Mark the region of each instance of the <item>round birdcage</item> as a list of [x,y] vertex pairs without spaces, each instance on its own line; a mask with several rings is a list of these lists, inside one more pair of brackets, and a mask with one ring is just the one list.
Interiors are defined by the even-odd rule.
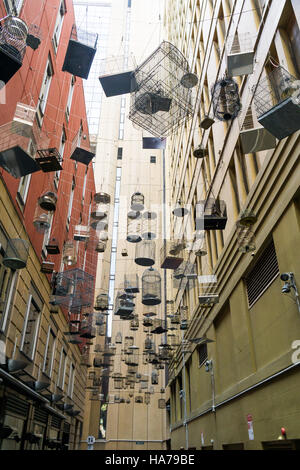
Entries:
[[52,212],[56,210],[57,199],[57,195],[55,192],[51,191],[47,191],[38,199],[38,203],[41,208],[46,211]]
[[24,21],[17,17],[10,16],[4,20],[0,32],[0,45],[3,49],[8,51],[20,61],[22,61],[26,48],[26,41],[28,33],[28,27]]
[[211,91],[212,95],[212,100],[214,115],[218,120],[223,121],[228,121],[236,118],[239,113],[241,109],[241,103],[240,101],[238,84],[231,78],[225,77],[214,84]]
[[158,370],[153,370],[151,374],[151,384],[153,385],[157,385],[158,383],[159,375],[157,371]]
[[144,350],[149,352],[149,351],[153,350],[153,344],[152,335],[148,334],[147,335],[144,342]]
[[255,213],[250,209],[245,209],[241,214],[238,220],[237,224],[246,227],[250,227],[255,224],[256,220],[257,222],[257,217]]
[[157,305],[161,303],[161,277],[158,271],[151,267],[145,271],[142,276],[142,303],[145,305]]
[[132,195],[131,200],[131,209],[135,211],[142,211],[144,208],[144,196],[143,194],[139,192],[136,192]]
[[36,208],[35,215],[34,214],[33,224],[37,232],[41,233],[45,233],[48,232],[51,226],[51,216],[48,212],[44,212],[42,208],[38,205]]
[[100,242],[99,240],[96,246],[95,251],[99,253],[103,253],[105,251],[106,247],[106,242],[100,240]]
[[130,327],[129,327],[131,331],[137,331],[139,327],[139,320],[138,315],[134,315],[134,317],[131,321],[130,319]]
[[93,198],[95,203],[98,204],[110,204],[111,198],[109,194],[104,192],[98,192],[94,194],[94,198]]
[[157,315],[158,307],[154,305],[144,305],[143,308],[143,314],[144,316],[149,318]]
[[107,231],[108,227],[108,216],[106,215],[100,220],[92,220],[90,224],[90,225],[94,230],[99,231]]
[[115,343],[118,344],[122,344],[122,334],[121,332],[117,332],[115,339]]
[[137,274],[125,274],[124,277],[124,288],[125,292],[130,293],[138,293],[139,291],[139,279]]
[[95,307],[94,305],[95,310],[99,311],[108,309],[109,299],[108,293],[100,293],[96,298]]
[[139,217],[140,217],[141,213],[140,211],[136,211],[133,210],[129,211],[127,215],[128,219],[135,219]]
[[134,218],[129,218],[128,216],[127,223],[127,241],[131,243],[137,243],[141,241],[142,239],[141,235],[142,227],[142,217],[140,213],[137,213],[140,215],[138,215]]
[[156,263],[155,262],[155,254],[156,246],[154,241],[150,240],[142,240],[141,242],[136,245],[135,254],[135,263],[142,266],[151,266]]
[[175,207],[172,212],[174,216],[179,217],[183,217],[189,213],[188,209],[182,204],[180,200],[176,203]]
[[101,220],[104,218],[108,216],[109,209],[109,205],[108,204],[100,203],[101,204],[94,203],[93,210],[92,208],[91,214],[91,218],[95,220]]
[[157,226],[157,215],[155,212],[151,211],[147,211],[143,213],[142,232],[142,238],[146,240],[152,240],[156,238]]
[[29,244],[26,240],[18,239],[9,239],[5,250],[5,254],[2,261],[3,265],[13,270],[22,269],[26,267],[29,253]]

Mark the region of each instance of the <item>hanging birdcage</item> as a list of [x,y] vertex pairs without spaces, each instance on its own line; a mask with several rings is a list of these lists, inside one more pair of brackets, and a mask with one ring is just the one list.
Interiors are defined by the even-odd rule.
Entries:
[[0,126],[0,167],[1,167],[12,176],[17,179],[40,170],[39,166],[34,158],[36,151],[36,146],[33,134],[32,133],[30,138],[19,134],[15,129],[11,122]]
[[161,249],[160,255],[161,263],[161,269],[174,269],[178,268],[184,259],[184,255],[183,250],[185,247],[185,243],[178,241],[165,241]]
[[158,347],[159,355],[159,359],[163,361],[168,361],[171,359],[170,348],[168,344],[162,344]]
[[138,366],[139,362],[139,349],[137,346],[133,345],[131,346],[129,346],[125,353],[125,364],[129,366]]
[[144,305],[143,308],[143,315],[148,318],[152,317],[157,315],[158,309],[157,305]]
[[255,224],[257,220],[257,217],[255,213],[250,209],[245,209],[241,214],[237,222],[237,225],[240,225],[244,227],[249,227]]
[[123,387],[124,378],[123,378],[121,373],[113,373],[112,376],[114,383],[114,387],[116,390],[124,388]]
[[60,254],[60,251],[58,241],[54,238],[50,240],[46,246],[47,252],[47,253],[52,255],[59,254]]
[[153,370],[151,374],[151,384],[153,385],[157,385],[158,383],[159,376],[157,371],[155,370]]
[[0,32],[0,59],[1,67],[0,80],[5,83],[9,81],[21,67],[26,50],[26,41],[28,33],[28,28],[25,22],[19,18],[10,15],[2,20]]
[[91,218],[95,220],[101,220],[109,215],[109,203],[96,203],[94,200],[91,213]]
[[82,130],[81,128],[72,143],[70,159],[88,166],[91,161],[95,156],[95,154],[94,153],[90,151],[90,147],[87,143],[87,136],[85,135],[81,136]]
[[135,254],[135,263],[142,266],[151,266],[156,263],[155,262],[155,251],[156,249],[155,242],[151,240],[142,240],[141,242],[136,245]]
[[62,157],[58,151],[57,148],[47,148],[43,149],[37,149],[37,151],[38,157],[35,159],[38,164],[40,169],[44,172],[48,172],[61,171],[62,169]]
[[98,34],[77,29],[75,23],[72,27],[71,33],[62,70],[74,75],[87,80],[90,70],[96,51],[98,38]]
[[42,32],[40,27],[34,24],[32,24],[28,26],[28,34],[26,39],[26,43],[31,49],[36,50],[37,50],[41,42],[42,38]]
[[189,325],[189,321],[186,319],[182,319],[180,322],[180,330],[187,330]]
[[107,345],[106,343],[103,349],[103,352],[104,356],[114,356],[116,353],[116,346],[112,343],[108,343]]
[[237,226],[237,239],[239,247],[239,251],[243,253],[252,253],[255,251],[256,247],[255,243],[254,234],[250,229],[250,226],[244,226],[237,223],[236,228]]
[[134,345],[134,337],[132,336],[125,336],[124,343],[124,349],[127,353],[128,348]]
[[135,304],[132,301],[125,292],[125,296],[124,297],[124,293],[119,291],[117,294],[115,302],[115,315],[119,315],[122,317],[127,319],[131,317],[132,313],[133,313]]
[[18,102],[16,106],[15,114],[14,115],[12,125],[12,130],[16,133],[25,137],[31,138],[33,130],[33,124],[35,119],[36,111],[36,107],[31,106],[27,104]]
[[181,342],[177,335],[175,334],[168,334],[167,337],[167,342],[170,347],[170,348],[174,348],[178,347],[181,343]]
[[43,195],[39,197],[38,202],[39,206],[44,210],[50,212],[52,212],[56,210],[57,198],[57,194],[53,191],[46,191],[46,192],[42,194]]
[[196,229],[201,231],[206,230],[224,230],[227,222],[227,216],[226,205],[224,201],[212,198],[210,198],[205,201],[201,201],[197,202],[196,206],[195,215]]
[[257,117],[252,105],[250,105],[248,109],[240,131],[240,137],[241,147],[244,154],[254,153],[267,150],[272,149],[276,147],[276,137],[273,135],[266,129],[259,124]]
[[96,246],[95,251],[99,253],[103,253],[105,251],[106,247],[106,242],[102,241],[99,240]]
[[119,331],[116,335],[115,339],[115,343],[118,344],[122,344],[122,333],[120,332]]
[[145,318],[143,320],[143,325],[147,330],[148,332],[148,328],[149,328],[153,326],[153,319],[151,317],[145,316]]
[[158,402],[158,408],[160,409],[164,409],[166,408],[166,404],[165,399],[159,399]]
[[124,288],[125,292],[130,293],[138,293],[139,291],[139,281],[138,274],[125,274],[124,277]]
[[232,120],[237,117],[241,109],[241,104],[239,95],[239,91],[237,83],[231,78],[227,78],[225,77],[214,84],[211,91],[212,95],[212,103],[214,112],[214,116],[221,121],[227,121]]
[[148,334],[147,335],[144,342],[144,351],[153,351],[153,344],[152,335]]
[[42,272],[46,274],[51,274],[53,272],[54,268],[54,263],[49,261],[42,261],[41,269],[41,273]]
[[278,66],[266,76],[261,78],[254,93],[254,100],[256,111],[258,118],[258,122],[272,134],[280,140],[292,134],[300,129],[300,83],[298,79],[293,76],[286,70],[282,67]]
[[29,254],[29,244],[26,240],[18,239],[8,239],[7,244],[5,250],[5,254],[2,261],[3,265],[11,269],[15,270],[22,269],[26,267]]
[[135,219],[139,217],[140,217],[141,213],[142,212],[138,211],[130,210],[127,214],[128,219]]
[[33,223],[34,226],[37,232],[41,233],[45,233],[48,232],[51,226],[51,214],[48,214],[50,213],[44,211],[39,205],[37,205],[34,216]]
[[156,238],[157,226],[157,215],[155,212],[151,211],[147,211],[143,213],[142,226],[142,238],[145,240],[152,240]]
[[103,311],[108,309],[109,303],[109,298],[108,293],[104,292],[101,293],[96,296],[96,303],[95,301],[94,309],[97,311]]
[[175,207],[172,212],[174,216],[179,217],[183,217],[189,213],[188,209],[182,204],[180,200],[178,200],[175,206]]
[[68,266],[72,266],[76,265],[77,261],[77,252],[76,247],[73,241],[66,241],[63,248],[63,263],[67,265]]
[[203,158],[207,156],[208,155],[208,151],[207,148],[202,145],[200,145],[194,150],[193,155],[194,157],[198,159],[199,158]]
[[227,72],[230,77],[247,75],[253,73],[254,59],[254,48],[253,39],[248,32],[242,34],[238,33],[228,38],[227,57]]
[[145,305],[157,305],[161,303],[161,277],[158,271],[152,268],[145,270],[142,276],[142,303]]
[[205,293],[207,294],[202,294],[198,296],[200,306],[206,308],[210,308],[214,306],[215,304],[219,303],[219,295],[215,293]]
[[97,314],[95,320],[95,325],[97,326],[101,326],[105,321],[105,316],[102,314]]
[[201,232],[204,234],[202,236],[197,238],[197,234],[196,237],[196,239],[193,245],[193,250],[195,254],[195,256],[206,256],[207,254],[207,248],[205,236],[205,232]]
[[144,208],[144,196],[143,194],[139,192],[136,192],[132,195],[131,200],[131,209],[134,211],[142,211]]
[[131,321],[130,319],[130,325],[129,329],[132,331],[137,331],[139,327],[139,320],[138,315],[134,315],[134,317]]
[[98,232],[99,231],[107,231],[108,227],[108,217],[106,216],[99,220],[91,220],[90,226],[95,230]]
[[90,234],[90,230],[88,226],[80,225],[76,225],[74,229],[74,240],[79,241],[81,241],[85,242],[89,240]]
[[122,249],[121,254],[123,257],[127,257],[128,256],[128,252],[127,249]]
[[101,336],[106,336],[106,324],[104,324],[98,327],[98,335]]
[[111,198],[109,194],[104,192],[96,192],[94,195],[93,199],[96,204],[102,204],[106,205],[110,204]]
[[167,324],[166,320],[163,320],[159,318],[153,318],[153,326],[150,328],[150,332],[154,334],[161,334],[167,332]]
[[139,212],[138,215],[134,218],[127,218],[127,241],[131,243],[139,243],[142,239],[141,235],[142,229],[142,216]]

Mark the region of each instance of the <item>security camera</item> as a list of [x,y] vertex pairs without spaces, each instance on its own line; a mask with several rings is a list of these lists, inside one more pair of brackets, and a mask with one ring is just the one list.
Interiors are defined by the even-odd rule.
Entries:
[[209,372],[210,370],[212,361],[211,360],[207,360],[205,363],[205,368],[206,372]]
[[280,275],[282,281],[286,281],[290,280],[291,276],[292,273],[282,273],[281,276]]
[[280,277],[283,282],[284,280],[284,285],[282,288],[282,293],[290,293],[292,287],[293,288],[295,289],[295,285],[294,280],[293,273],[289,272],[291,273],[282,273]]

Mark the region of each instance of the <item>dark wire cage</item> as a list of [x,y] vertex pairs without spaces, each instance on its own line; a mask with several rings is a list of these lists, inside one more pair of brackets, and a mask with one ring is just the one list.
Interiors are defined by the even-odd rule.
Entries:
[[88,32],[77,28],[75,23],[72,28],[67,50],[62,70],[84,79],[87,79],[95,56],[98,38],[98,33]]
[[6,83],[10,80],[21,67],[26,50],[26,43],[28,32],[28,27],[24,21],[17,17],[11,16],[2,20],[0,27],[0,61],[1,65],[0,80]]
[[147,211],[143,213],[142,232],[142,238],[147,240],[151,240],[156,238],[157,226],[157,216],[156,212],[151,211]]
[[145,305],[157,305],[161,303],[161,277],[158,271],[151,267],[145,271],[142,276],[142,303]]
[[151,266],[155,264],[155,254],[156,246],[154,241],[152,240],[142,240],[141,242],[136,244],[135,255],[135,263],[142,266]]
[[144,208],[144,196],[143,194],[139,192],[136,192],[132,195],[131,200],[131,209],[135,211],[142,211]]
[[2,262],[4,266],[8,267],[13,270],[22,269],[26,267],[29,253],[29,244],[26,240],[18,239],[9,239],[6,246],[5,253],[4,257]]
[[240,101],[238,84],[231,78],[225,77],[214,84],[211,90],[212,98],[212,104],[214,112],[214,116],[221,121],[228,121],[232,120],[237,117],[241,109],[241,103]]
[[108,309],[109,303],[109,298],[108,293],[104,292],[97,295],[94,307],[96,311],[103,311]]
[[136,84],[135,89],[131,94],[131,104],[129,118],[133,123],[145,129],[153,135],[159,137],[166,136],[180,125],[183,120],[191,117],[193,109],[191,83],[187,85],[189,73],[190,72],[188,62],[181,52],[171,43],[164,41],[160,45],[134,72],[134,76]]
[[201,201],[197,202],[195,210],[196,226],[196,231],[211,230],[222,230],[225,228],[227,221],[227,216],[226,205],[224,201],[213,198],[210,198],[205,201]]
[[125,274],[124,277],[124,286],[125,292],[130,293],[138,293],[139,291],[139,279],[138,274]]
[[290,135],[300,129],[300,84],[299,79],[291,75],[287,70],[279,66],[267,75],[261,78],[256,88],[254,95],[254,102],[259,123],[269,131],[269,132],[280,140]]

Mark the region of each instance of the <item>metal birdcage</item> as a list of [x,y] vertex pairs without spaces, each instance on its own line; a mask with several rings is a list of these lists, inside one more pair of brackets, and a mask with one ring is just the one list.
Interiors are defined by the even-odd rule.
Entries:
[[237,117],[241,109],[241,104],[239,95],[239,91],[237,83],[231,78],[225,77],[214,84],[211,91],[212,95],[212,104],[214,112],[214,116],[221,121],[227,121],[232,120]]
[[142,303],[145,305],[157,305],[161,303],[161,277],[158,271],[152,268],[145,270],[142,276]]
[[37,232],[41,233],[45,233],[48,232],[51,226],[51,214],[44,210],[38,205],[37,205],[34,216],[33,220],[33,224]]
[[124,288],[125,292],[130,293],[138,293],[139,291],[139,279],[138,274],[126,274],[125,272],[124,279]]
[[156,263],[155,262],[155,256],[156,246],[154,241],[152,240],[142,240],[141,242],[136,245],[135,254],[135,263],[142,266],[151,266]]
[[94,307],[96,311],[103,311],[108,309],[109,303],[109,296],[107,292],[103,292],[97,295]]
[[139,328],[139,320],[138,315],[134,315],[134,317],[131,321],[130,319],[130,324],[129,329],[132,331],[137,331]]
[[227,72],[230,77],[247,75],[252,74],[253,70],[254,62],[254,43],[253,38],[249,32],[242,34],[238,33],[228,38],[227,59]]
[[142,228],[142,238],[146,240],[152,240],[156,238],[157,226],[157,215],[155,212],[151,211],[147,211],[143,213]]
[[254,233],[251,231],[250,226],[244,226],[237,223],[236,225],[237,231],[236,229],[238,243],[239,247],[239,251],[243,253],[250,253],[254,252],[256,248],[255,241]]
[[105,250],[107,245],[108,244],[104,241],[99,240],[96,246],[95,251],[99,253],[103,253]]
[[159,318],[153,318],[153,325],[150,329],[150,332],[154,334],[161,334],[167,332],[167,321]]
[[191,86],[196,83],[195,78],[190,72],[188,62],[182,54],[175,46],[165,41],[134,71],[135,87],[131,94],[131,104],[129,118],[134,123],[150,132],[153,135],[159,137],[165,136],[178,127],[179,127],[182,121],[191,117],[193,108],[192,103],[192,93]]
[[121,373],[113,373],[112,376],[114,383],[114,387],[116,390],[121,389],[123,389],[124,379]]
[[169,361],[171,358],[170,346],[167,344],[162,344],[158,347],[159,355],[159,359],[163,361]]
[[2,261],[3,265],[11,269],[15,270],[22,269],[26,267],[29,254],[29,244],[26,240],[18,239],[8,239],[7,244],[5,250],[5,254]]
[[36,107],[34,107],[25,103],[18,102],[16,106],[15,114],[14,115],[12,125],[12,130],[16,133],[25,137],[31,138],[33,130],[33,124],[35,119],[36,113]]
[[159,399],[158,402],[158,408],[161,409],[165,409],[166,407],[166,403],[165,399]]
[[196,256],[206,256],[207,254],[207,246],[205,236],[205,232],[202,232],[203,234],[203,236],[199,237],[198,239],[196,234],[196,239],[193,245],[193,252],[194,252]]
[[121,332],[117,332],[115,339],[115,343],[118,344],[122,344],[122,334]]
[[90,236],[90,229],[88,226],[80,225],[76,225],[74,229],[74,240],[79,241],[86,242],[89,240]]
[[144,208],[144,195],[140,192],[136,192],[132,195],[131,200],[131,209],[134,211],[142,211]]
[[227,216],[226,205],[224,201],[212,198],[210,198],[205,201],[201,201],[197,202],[195,210],[196,231],[211,230],[222,230],[225,228],[227,221]]
[[167,241],[163,245],[160,252],[161,268],[164,269],[174,269],[178,268],[184,259],[184,253],[183,251],[185,247],[185,243],[181,241]]
[[253,105],[250,105],[248,109],[244,120],[241,127],[240,136],[241,147],[244,154],[254,153],[267,150],[272,149],[276,147],[276,137],[273,135],[266,129],[259,124]]
[[77,261],[77,250],[75,245],[73,241],[66,241],[63,247],[63,263],[67,265],[68,266],[72,266],[76,265]]
[[[94,280],[93,276],[78,268],[74,268],[61,272],[57,274],[57,278],[60,284],[64,290],[61,294],[62,298],[60,303],[69,309],[69,312],[78,312],[82,308],[91,306],[93,301],[94,289],[93,284]],[[55,291],[56,296],[58,291]]]
[[98,38],[98,33],[88,32],[77,28],[75,24],[72,27],[71,33],[62,70],[68,72],[73,75],[86,79],[87,79],[95,56]]
[[237,222],[237,225],[240,226],[246,227],[250,227],[256,223],[257,219],[257,217],[255,213],[250,209],[244,209],[246,210],[242,211]]
[[128,216],[127,221],[127,241],[131,243],[139,243],[142,239],[141,233],[142,231],[142,215],[139,213],[137,213],[136,217],[132,218]]
[[125,364],[129,366],[138,366],[139,362],[139,349],[137,346],[133,345],[131,346],[129,346],[125,353]]
[[129,319],[132,315],[134,310],[135,303],[126,295],[126,292],[124,296],[124,292],[119,291],[117,294],[115,301],[115,315],[118,315]]
[[57,198],[57,193],[51,190],[49,190],[45,192],[38,198],[38,203],[41,208],[46,211],[50,212],[54,212],[56,210]]
[[108,216],[104,216],[101,220],[91,220],[90,226],[95,230],[98,232],[105,231],[109,230],[108,229]]
[[90,148],[87,142],[87,136],[83,134],[83,138],[81,138],[81,134],[82,130],[80,129],[78,133],[72,142],[71,153],[70,159],[88,166],[91,161],[95,156],[95,154],[94,153],[90,151]]
[[261,78],[256,88],[254,95],[254,100],[256,111],[258,118],[258,122],[272,134],[280,140],[292,134],[300,129],[300,81],[289,73],[287,70],[280,66],[278,66],[266,76]]
[[38,148],[37,151],[38,157],[35,159],[38,164],[40,169],[44,172],[47,173],[47,172],[60,171],[62,170],[62,163],[63,159],[58,150],[54,147],[50,148]]
[[9,16],[2,20],[0,32],[0,61],[2,65],[1,69],[0,78],[4,83],[7,83],[21,67],[26,50],[26,43],[28,32],[28,28],[25,22],[17,17]]

